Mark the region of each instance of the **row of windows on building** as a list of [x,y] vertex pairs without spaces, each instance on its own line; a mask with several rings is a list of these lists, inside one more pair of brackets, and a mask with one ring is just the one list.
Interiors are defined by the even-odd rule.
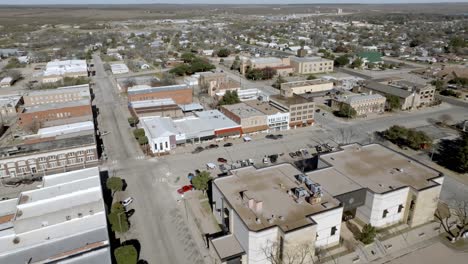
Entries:
[[[169,148],[169,145],[167,141],[163,143],[166,143],[163,145],[164,144],[161,142],[159,143],[159,147],[158,149],[158,145],[156,142],[155,147],[155,149],[158,150],[164,150]],[[163,147],[164,146],[165,146],[165,148]]]
[[293,107],[291,107],[291,111],[300,110],[310,108],[314,108],[314,104],[310,104],[308,105]]
[[312,108],[311,110],[299,112],[291,112],[290,114],[291,116],[302,115],[307,115],[307,113],[313,113],[314,111]]
[[299,121],[304,120],[313,119],[313,115],[307,115],[309,116],[305,116],[293,118],[292,117],[290,121],[292,122],[295,121]]

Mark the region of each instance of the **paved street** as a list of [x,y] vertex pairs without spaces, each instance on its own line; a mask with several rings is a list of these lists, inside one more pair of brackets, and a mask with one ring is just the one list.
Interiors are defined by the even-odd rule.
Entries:
[[105,72],[99,57],[94,57],[97,73],[94,79],[96,83],[94,90],[96,95],[95,104],[99,108],[98,127],[101,131],[110,131],[103,139],[106,152],[109,158],[106,165],[111,175],[115,172],[117,176],[124,178],[128,184],[127,191],[116,194],[121,200],[131,195],[135,200],[131,206],[136,212],[130,219],[132,227],[128,234],[123,235],[125,239],[137,239],[141,245],[140,258],[146,260],[150,263],[205,263],[196,243],[186,222],[187,216],[179,209],[180,205],[175,200],[170,198],[172,189],[167,188],[167,184],[155,170],[158,164],[151,161],[136,159],[144,155],[132,136],[131,130],[127,122],[127,112],[126,105],[122,103],[112,83]]

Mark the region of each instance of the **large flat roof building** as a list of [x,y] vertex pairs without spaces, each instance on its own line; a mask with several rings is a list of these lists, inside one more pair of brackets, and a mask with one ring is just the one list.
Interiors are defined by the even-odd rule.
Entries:
[[138,85],[128,88],[128,99],[130,102],[137,101],[150,100],[165,99],[170,98],[178,104],[187,104],[192,103],[193,99],[193,92],[192,87],[185,84],[177,84],[179,85],[174,85],[154,87],[147,85]]
[[71,172],[63,173],[50,176],[45,176],[39,189],[22,192],[18,198],[0,202],[1,225],[0,238],[0,263],[53,263],[57,262],[76,263],[111,263],[111,257],[110,246],[107,228],[106,212],[104,204],[99,169],[97,167]]
[[81,77],[88,77],[88,71],[87,64],[86,60],[65,60],[63,61],[52,61],[47,63],[46,68],[43,74],[43,82],[46,83],[56,82],[60,80],[64,77],[74,77],[72,78]]
[[294,94],[298,95],[307,93],[311,93],[331,91],[333,88],[333,82],[325,80],[319,79],[309,80],[297,81],[282,83],[281,88],[280,94],[283,96],[290,97]]
[[296,73],[301,74],[312,74],[329,72],[333,71],[334,64],[333,60],[326,59],[319,57],[290,57],[291,65]]
[[60,87],[56,89],[47,89],[34,91],[30,91],[23,95],[24,105],[26,106],[30,106],[46,104],[55,103],[63,103],[73,101],[86,100],[91,101],[91,95],[89,87],[89,84],[84,84],[82,85],[68,86],[64,87]]
[[237,123],[241,125],[243,133],[247,133],[245,134],[256,132],[268,130],[267,117],[264,113],[249,105],[243,102],[235,104],[229,105],[224,105],[220,107],[220,111]]

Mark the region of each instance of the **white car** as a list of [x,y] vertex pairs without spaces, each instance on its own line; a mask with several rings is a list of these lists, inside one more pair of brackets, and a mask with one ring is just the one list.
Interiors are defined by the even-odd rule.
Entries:
[[269,158],[268,157],[264,157],[263,159],[263,163],[266,164],[270,163],[269,162]]
[[131,204],[133,201],[134,200],[133,197],[129,197],[127,198],[121,202],[124,207],[125,207]]

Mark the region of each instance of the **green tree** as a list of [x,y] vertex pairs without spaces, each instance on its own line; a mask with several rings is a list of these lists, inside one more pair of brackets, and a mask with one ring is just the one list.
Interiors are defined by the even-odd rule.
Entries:
[[396,125],[393,125],[383,133],[386,138],[391,141],[394,142],[402,138],[406,138],[408,130],[404,127]]
[[209,187],[209,182],[210,182],[212,178],[209,172],[207,171],[202,171],[202,172],[192,179],[192,183],[195,189],[203,191],[204,194],[208,189]]
[[438,91],[442,90],[442,89],[444,85],[444,81],[440,80],[434,80],[430,83],[435,86],[436,90]]
[[138,117],[129,117],[128,120],[128,124],[129,122],[130,126],[135,127],[139,122],[139,121]]
[[351,63],[351,67],[354,68],[361,68],[363,64],[363,60],[359,57],[357,58]]
[[318,78],[315,76],[316,75],[311,74],[309,76],[308,74],[307,80],[313,80]]
[[136,249],[133,245],[124,245],[126,246],[121,246],[117,248],[114,250],[114,254],[117,264],[136,264],[138,260],[138,253]]
[[262,79],[267,80],[272,79],[277,73],[278,72],[274,69],[270,67],[266,67],[262,69],[261,68],[262,74]]
[[124,206],[119,202],[117,202],[112,205],[111,210],[111,211],[108,216],[109,223],[111,224],[111,229],[113,232],[124,233],[128,231],[129,227],[129,223],[126,214]]
[[219,57],[228,57],[230,54],[231,53],[229,49],[225,48],[221,48],[223,49],[218,50],[217,55]]
[[179,65],[170,70],[169,73],[175,74],[175,75],[179,76],[183,76],[187,74],[190,70],[190,66],[186,64],[183,64]]
[[142,136],[144,137],[140,137],[137,139],[139,144],[141,145],[145,145],[148,144],[148,140],[147,136]]
[[137,138],[145,136],[145,132],[143,128],[137,128],[139,129],[135,129],[133,132],[133,133],[136,139]]
[[117,177],[111,177],[107,179],[106,184],[107,189],[111,190],[112,192],[112,196],[114,196],[115,192],[124,190],[123,189],[123,181],[121,178]]
[[341,117],[352,118],[356,117],[357,113],[356,110],[349,105],[344,103],[342,103],[339,110],[335,112],[335,115]]
[[213,64],[210,63],[206,60],[199,58],[195,58],[190,65],[189,69],[188,74],[192,74],[196,72],[201,72],[208,71],[212,70],[216,68]]
[[246,74],[246,78],[252,80],[262,80],[263,78],[263,71],[260,69],[249,69]]
[[400,100],[397,96],[393,95],[386,95],[386,102],[387,110],[392,111],[393,111],[400,108]]
[[196,55],[192,53],[188,52],[181,54],[181,59],[186,63],[191,63],[196,57]]
[[219,101],[219,105],[229,105],[233,104],[240,103],[240,99],[239,99],[237,91],[233,91],[227,90],[224,95],[222,99]]
[[343,55],[339,57],[334,60],[334,65],[338,67],[343,67],[349,64],[349,56],[347,55]]
[[280,89],[281,88],[281,84],[285,83],[288,81],[286,80],[285,80],[283,76],[279,75],[278,76],[276,80],[273,84],[272,86],[277,89]]
[[358,237],[358,241],[359,240],[365,244],[369,244],[373,243],[376,236],[377,232],[376,228],[369,224],[365,224],[361,232]]
[[458,162],[459,170],[466,173],[468,172],[468,132],[464,132],[459,139],[458,150],[455,156],[455,157]]

